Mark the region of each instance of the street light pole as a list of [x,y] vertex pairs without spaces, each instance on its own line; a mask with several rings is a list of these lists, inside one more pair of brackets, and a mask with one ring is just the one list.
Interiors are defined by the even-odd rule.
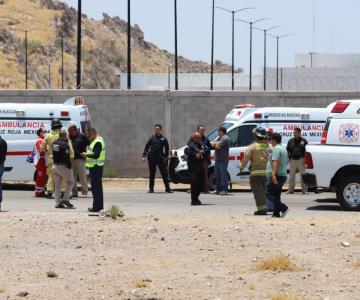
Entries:
[[175,34],[175,90],[178,90],[178,38],[177,21],[177,0],[174,0],[174,16]]
[[249,74],[249,89],[251,92],[252,88],[252,52],[253,36],[253,22],[250,22],[250,57]]
[[215,7],[217,8],[230,13],[232,14],[232,80],[231,89],[234,90],[235,88],[235,69],[234,71],[235,65],[234,67],[235,63],[235,14],[241,11],[247,10],[250,9],[255,9],[251,7],[247,7],[240,9],[236,10],[232,10],[232,11],[222,7]]
[[266,89],[266,70],[267,72],[266,67],[266,60],[267,44],[266,46],[267,40],[267,31],[265,28],[264,33],[264,71],[263,69],[264,74],[263,78],[264,82],[263,85],[264,83],[264,92]]
[[292,34],[288,33],[289,34],[285,34],[278,36],[277,36],[270,34],[268,35],[274,38],[276,38],[276,90],[279,90],[279,50],[280,46],[279,45],[279,41],[280,39],[285,37],[292,36]]
[[64,37],[62,32],[61,37],[61,86],[63,90],[64,88]]
[[76,89],[80,89],[81,87],[81,43],[81,35],[82,35],[81,30],[81,26],[82,6],[82,0],[78,0],[78,22],[77,27],[78,25],[77,34],[77,74],[76,85]]
[[214,74],[214,35],[215,17],[215,0],[213,0],[212,5],[212,29],[211,46],[211,67],[210,84],[210,90],[213,90],[214,86],[213,76]]
[[261,22],[259,21],[269,20],[269,18],[263,18],[253,21],[249,22],[241,19],[235,19],[238,21],[249,24],[250,26],[250,54],[249,73],[249,89],[251,92],[252,88],[252,58],[253,40],[253,25],[256,23]]
[[25,89],[28,89],[28,31],[25,31]]
[[279,36],[276,37],[277,44],[276,49],[277,47],[277,53],[276,57],[277,55],[276,64],[276,90],[279,90]]
[[234,91],[235,86],[234,73],[235,73],[234,68],[235,60],[234,56],[235,46],[234,27],[235,19],[235,11],[232,11],[232,90]]
[[132,85],[131,80],[131,0],[128,0],[128,10],[127,33],[128,37],[127,46],[127,87],[130,91]]

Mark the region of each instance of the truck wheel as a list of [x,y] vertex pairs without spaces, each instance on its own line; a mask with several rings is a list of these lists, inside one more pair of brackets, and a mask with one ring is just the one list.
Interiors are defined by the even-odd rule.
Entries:
[[214,171],[214,168],[210,168],[212,169],[209,169],[208,177],[209,183],[209,188],[211,191],[215,191],[216,189],[216,183]]
[[[216,181],[214,172],[214,168],[210,168],[212,169],[209,169],[208,177],[209,183],[209,188],[211,191],[215,191],[216,189]],[[230,176],[228,173],[229,185],[228,190],[231,191],[232,189],[232,185]]]
[[349,176],[344,178],[338,183],[336,194],[337,195],[337,199],[342,209],[346,211],[360,211],[360,176]]

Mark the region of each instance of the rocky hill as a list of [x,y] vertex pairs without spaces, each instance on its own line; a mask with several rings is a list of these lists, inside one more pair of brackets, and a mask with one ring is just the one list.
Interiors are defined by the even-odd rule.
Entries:
[[[0,88],[24,88],[25,61],[24,40],[25,30],[28,31],[29,88],[59,88],[61,84],[61,36],[64,35],[65,47],[64,67],[65,71],[65,88],[74,88],[76,80],[76,46],[77,10],[57,0],[0,0]],[[127,23],[118,17],[111,17],[104,13],[102,20],[89,19],[85,14],[82,19],[83,33],[83,88],[110,88],[117,87],[118,80],[115,74],[126,71]],[[167,72],[168,66],[174,62],[174,55],[165,50],[161,50],[153,44],[144,40],[144,34],[138,25],[133,25],[132,30],[132,51],[133,72]],[[179,64],[180,72],[193,72],[202,73],[209,72],[210,66],[205,62],[189,60],[183,57],[179,57]],[[230,72],[230,66],[216,61],[215,72]]]

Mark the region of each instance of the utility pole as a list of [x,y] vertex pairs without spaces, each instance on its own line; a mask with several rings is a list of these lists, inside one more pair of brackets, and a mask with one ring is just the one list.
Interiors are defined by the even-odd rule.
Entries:
[[174,14],[175,32],[175,90],[178,90],[179,86],[178,85],[178,37],[177,20],[177,0],[174,0]]
[[77,41],[77,70],[76,89],[80,89],[81,87],[81,58],[82,54],[81,51],[81,43],[82,39],[81,38],[82,34],[81,30],[82,4],[82,0],[78,0],[78,18]]
[[28,31],[25,31],[25,89],[28,89]]
[[210,90],[213,90],[214,86],[214,82],[213,78],[214,72],[214,38],[215,14],[215,0],[213,0],[212,7],[212,29],[211,46],[211,67],[210,84]]
[[127,54],[127,87],[130,91],[132,85],[131,80],[131,0],[128,0],[128,22],[127,33],[128,37]]
[[64,37],[62,32],[61,37],[61,88],[64,89]]

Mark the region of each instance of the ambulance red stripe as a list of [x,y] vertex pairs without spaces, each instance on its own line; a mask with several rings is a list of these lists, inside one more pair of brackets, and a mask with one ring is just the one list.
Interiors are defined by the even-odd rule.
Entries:
[[12,152],[7,152],[7,156],[24,156],[28,155],[32,153],[32,151],[14,151]]

